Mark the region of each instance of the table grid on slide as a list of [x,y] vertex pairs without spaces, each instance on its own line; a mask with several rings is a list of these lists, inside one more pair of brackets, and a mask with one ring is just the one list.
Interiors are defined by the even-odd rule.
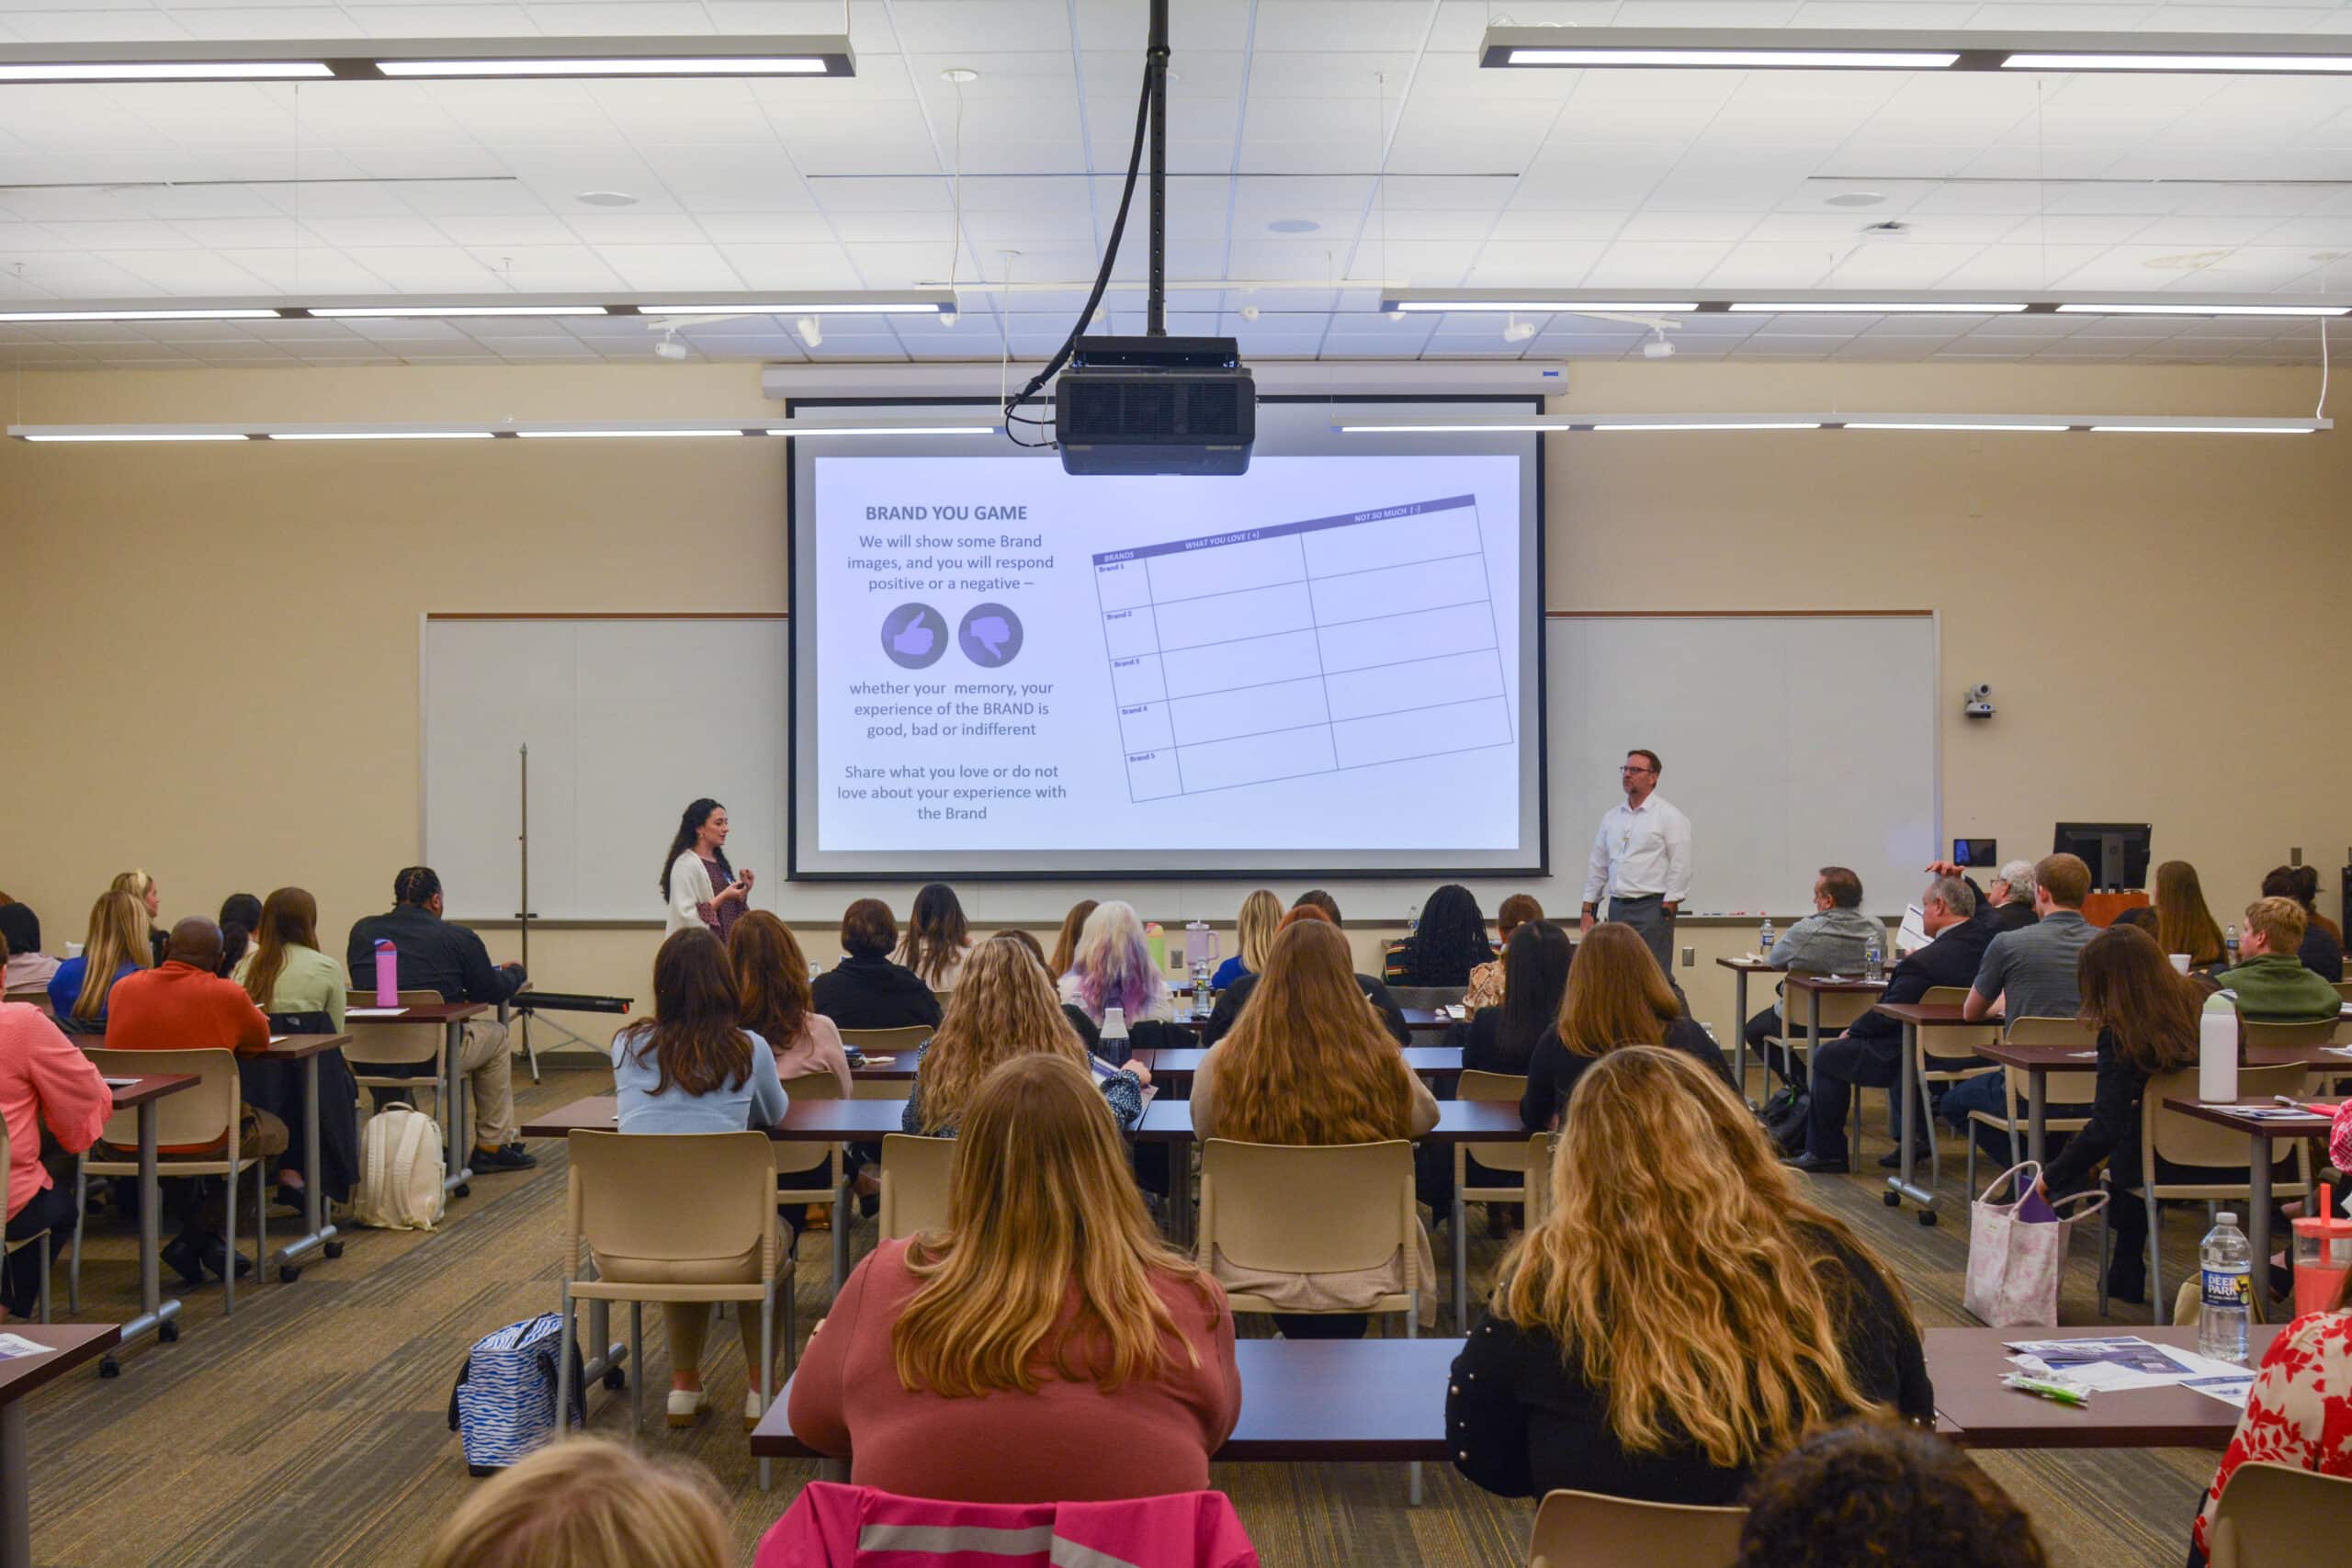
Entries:
[[1132,802],[1140,802],[1511,743],[1514,726],[1475,497],[1463,495],[1101,553],[1091,558]]

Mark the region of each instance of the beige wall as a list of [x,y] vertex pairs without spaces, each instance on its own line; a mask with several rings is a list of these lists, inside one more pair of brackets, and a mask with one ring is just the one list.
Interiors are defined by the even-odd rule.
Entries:
[[[0,442],[0,655],[17,697],[0,761],[0,887],[38,907],[60,952],[108,874],[137,863],[159,876],[168,914],[210,910],[225,892],[299,882],[317,893],[332,947],[353,919],[387,903],[390,873],[417,852],[416,624],[424,611],[781,610],[785,605],[785,462],[781,443],[544,443],[87,448]],[[2058,817],[2151,818],[2162,853],[2197,861],[2218,906],[2240,897],[2294,843],[2323,868],[2331,899],[2351,827],[2352,734],[2335,717],[2333,592],[2352,568],[2352,442],[2338,434],[2274,438],[1851,433],[1559,435],[1548,453],[1548,605],[1567,610],[1934,609],[1942,613],[1945,824],[2031,853]],[[13,384],[17,422],[769,414],[753,366],[23,374]],[[1936,366],[1578,366],[1565,403],[1603,410],[1851,409],[2078,412],[2301,413],[2317,381],[2306,371]],[[549,931],[535,938],[534,968],[550,988],[642,992],[654,931]],[[1746,929],[1692,931],[1702,968],[1680,972],[1702,1016],[1729,1024],[1729,989],[1709,960],[1741,944]],[[1999,716],[1973,725],[1958,715],[1961,685],[1994,682]]]

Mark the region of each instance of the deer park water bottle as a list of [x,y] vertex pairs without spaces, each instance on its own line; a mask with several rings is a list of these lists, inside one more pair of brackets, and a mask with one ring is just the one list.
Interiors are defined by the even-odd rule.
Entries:
[[1768,958],[1775,943],[1776,936],[1773,921],[1768,917],[1762,921],[1758,941],[1758,956]]
[[2201,1310],[2199,1324],[2198,1350],[2201,1355],[2242,1365],[2247,1359],[2253,1260],[2249,1242],[2237,1225],[2235,1213],[2222,1211],[2200,1245]]
[[1883,968],[1882,946],[1878,941],[1874,940],[1867,945],[1864,963],[1864,977],[1874,982],[1883,978]]

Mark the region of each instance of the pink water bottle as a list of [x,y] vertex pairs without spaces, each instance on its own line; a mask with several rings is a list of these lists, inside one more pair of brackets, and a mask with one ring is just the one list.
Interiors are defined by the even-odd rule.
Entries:
[[400,1004],[397,974],[397,951],[394,943],[390,940],[379,939],[374,942],[376,973],[377,1006],[383,1008],[397,1008]]

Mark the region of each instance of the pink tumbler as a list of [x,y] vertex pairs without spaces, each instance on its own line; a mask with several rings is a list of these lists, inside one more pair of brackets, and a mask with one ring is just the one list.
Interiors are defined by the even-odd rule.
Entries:
[[378,939],[374,944],[375,951],[377,1005],[383,1008],[397,1008],[400,1004],[397,974],[397,949],[390,940]]

